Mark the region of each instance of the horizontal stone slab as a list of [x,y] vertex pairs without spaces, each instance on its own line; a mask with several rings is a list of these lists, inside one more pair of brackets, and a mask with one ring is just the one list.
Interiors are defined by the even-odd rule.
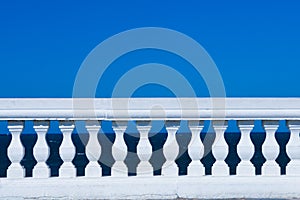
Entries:
[[45,179],[36,179],[32,178],[18,179],[0,179],[0,199],[23,199],[27,198],[34,199],[51,199],[49,198],[60,199],[164,199],[187,198],[212,199],[245,198],[275,198],[277,199],[300,198],[300,192],[299,187],[300,181],[299,177],[284,176],[276,177],[264,177],[260,176],[248,177],[231,176],[225,177],[215,177],[211,176],[195,177],[182,176],[180,177],[167,177],[159,176],[157,177],[128,177],[120,178],[112,177],[90,178],[83,177],[71,178],[60,178],[56,177]]
[[69,98],[32,98],[34,99],[23,98],[5,99],[0,99],[0,120],[96,120],[179,120],[183,119],[190,120],[251,120],[255,119],[270,120],[279,120],[283,119],[290,120],[300,120],[300,98],[104,98],[99,99],[81,98],[77,99]]

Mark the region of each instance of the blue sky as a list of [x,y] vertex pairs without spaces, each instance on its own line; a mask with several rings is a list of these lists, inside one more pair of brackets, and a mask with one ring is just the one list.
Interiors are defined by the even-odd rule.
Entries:
[[[143,1],[8,1],[0,3],[0,97],[72,97],[73,84],[78,70],[81,64],[90,51],[107,38],[125,30],[142,27],[162,27],[171,29],[184,33],[199,42],[207,51],[215,62],[223,78],[227,96],[232,97],[300,97],[299,81],[300,73],[300,1],[295,0],[281,1],[277,0],[253,1],[168,1],[148,1]],[[183,66],[185,70],[180,72],[188,77],[198,96],[205,96],[209,95],[200,76],[194,76],[190,66],[179,58],[166,52],[151,50],[130,53],[122,57],[112,64],[97,91],[96,97],[109,97],[115,83],[119,77],[135,63],[157,62],[167,64],[176,69]],[[145,85],[136,91],[135,96],[164,96],[168,97],[173,95],[171,91],[157,85]],[[126,70],[120,68],[125,65],[127,66]]]

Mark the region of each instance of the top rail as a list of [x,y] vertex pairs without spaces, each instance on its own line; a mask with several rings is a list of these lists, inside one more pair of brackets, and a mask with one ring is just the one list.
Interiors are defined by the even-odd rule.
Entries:
[[0,101],[0,120],[178,120],[182,119],[191,120],[251,120],[255,119],[270,120],[300,120],[300,98],[94,98],[2,98]]

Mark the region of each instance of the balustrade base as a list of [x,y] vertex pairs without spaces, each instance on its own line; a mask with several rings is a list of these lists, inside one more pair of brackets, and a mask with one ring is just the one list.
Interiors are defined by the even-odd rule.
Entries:
[[187,175],[190,176],[204,176],[205,174],[205,169],[203,165],[200,161],[196,162],[198,161],[192,161],[189,165],[187,169]]
[[175,162],[167,162],[165,163],[164,163],[163,167],[162,165],[161,174],[164,176],[178,176],[178,168]]
[[267,176],[280,176],[281,172],[280,166],[274,161],[266,161],[262,167],[262,175]]
[[286,167],[286,174],[289,176],[298,176],[299,178],[300,174],[300,160],[291,160]]
[[60,177],[69,178],[76,177],[76,169],[72,163],[70,162],[67,162],[63,163],[59,170],[59,175]]
[[236,174],[239,176],[255,176],[255,168],[251,162],[250,161],[246,162],[248,161],[241,161],[243,162],[239,163],[236,169]]
[[18,163],[12,163],[7,170],[7,178],[23,178],[25,175],[25,169]]
[[153,176],[153,169],[152,165],[148,162],[144,161],[142,161],[138,164],[137,169],[137,176]]
[[116,161],[113,165],[111,169],[111,176],[116,177],[127,177],[128,175],[128,169],[124,162],[120,161]]
[[49,178],[50,176],[50,170],[48,166],[44,163],[36,163],[38,164],[34,167],[33,172],[32,174],[34,178]]
[[88,164],[85,169],[85,176],[88,177],[101,177],[102,175],[102,169],[100,165],[99,166],[98,162],[94,161],[89,163]]
[[246,198],[256,198],[260,199],[267,198],[285,199],[294,198],[300,198],[300,191],[299,189],[300,181],[299,177],[289,177],[285,176],[275,177],[264,177],[260,176],[250,177],[240,177],[236,176],[222,177],[217,178],[212,176],[194,177],[183,176],[179,177],[160,177],[134,177],[120,178],[112,177],[90,178],[85,177],[67,178],[62,178],[54,177],[46,179],[24,178],[26,179],[0,179],[0,199],[165,199],[188,198],[211,199]]
[[217,160],[212,167],[212,175],[215,176],[228,176],[230,175],[229,168],[225,161],[219,161]]

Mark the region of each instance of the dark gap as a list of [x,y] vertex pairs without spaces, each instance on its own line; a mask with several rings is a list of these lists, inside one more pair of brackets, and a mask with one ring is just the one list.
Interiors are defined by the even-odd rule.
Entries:
[[59,148],[62,142],[63,136],[61,133],[53,133],[51,134],[47,134],[46,136],[46,140],[50,149],[50,153],[49,157],[46,162],[49,167],[50,167],[51,177],[57,177],[59,173],[59,169],[63,162],[59,155]]
[[7,170],[11,163],[7,155],[7,149],[11,141],[12,136],[11,135],[10,133],[1,133],[0,136],[0,177],[6,177],[7,175]]
[[226,142],[228,145],[229,151],[227,156],[225,160],[225,161],[229,167],[230,171],[230,175],[236,175],[236,170],[237,166],[241,160],[238,155],[237,152],[237,145],[240,140],[241,136],[241,133],[235,132],[226,132],[225,134],[225,138]]
[[24,156],[20,163],[25,169],[25,177],[32,177],[32,171],[37,162],[34,157],[33,154],[33,148],[37,140],[37,135],[35,134],[21,134],[20,138],[21,140],[21,142],[25,150]]
[[255,152],[252,158],[251,157],[251,162],[253,163],[255,167],[256,175],[261,175],[261,170],[262,166],[266,160],[263,155],[262,150],[262,145],[265,139],[266,135],[266,133],[264,132],[252,132],[250,135],[252,141],[255,148]]
[[179,175],[187,175],[187,168],[189,164],[191,161],[191,159],[188,154],[188,145],[191,139],[191,133],[183,133],[177,132],[176,135],[176,139],[179,146],[179,152],[177,157],[175,161],[179,169]]
[[165,132],[160,132],[158,133],[150,133],[149,135],[149,139],[152,146],[152,152],[153,152],[149,162],[152,164],[154,171],[154,175],[161,175],[161,172],[162,166],[166,160],[163,154],[163,145],[164,145],[167,138],[167,133]]
[[76,150],[76,153],[74,158],[72,162],[76,168],[77,172],[77,176],[84,176],[85,172],[85,168],[89,161],[88,160],[86,156],[85,149],[85,147],[88,141],[89,137],[90,136],[86,133],[76,133],[76,132],[72,134],[72,140]]
[[288,132],[276,132],[275,137],[280,147],[280,152],[276,160],[276,161],[279,165],[281,168],[281,174],[284,175],[286,174],[286,167],[288,163],[289,161],[290,163],[290,158],[288,156],[286,152],[286,145],[288,142],[290,137],[290,133]]
[[204,147],[204,155],[201,161],[205,168],[205,174],[207,175],[211,175],[211,170],[212,166],[216,160],[215,159],[213,155],[211,149],[212,151],[212,145],[214,141],[215,137],[215,133],[213,132],[201,132],[200,137],[203,143]]
[[140,161],[137,155],[137,145],[139,141],[139,133],[135,132],[136,133],[125,133],[124,135],[124,139],[127,146],[128,153],[126,157],[125,161],[124,161],[128,168],[128,176],[136,176],[136,170],[137,166]]
[[115,161],[112,155],[112,146],[115,140],[115,134],[110,133],[106,133],[100,132],[102,133],[98,134],[98,139],[100,143],[101,147],[101,154],[99,162],[102,168],[102,176],[110,176],[111,174],[111,168]]

